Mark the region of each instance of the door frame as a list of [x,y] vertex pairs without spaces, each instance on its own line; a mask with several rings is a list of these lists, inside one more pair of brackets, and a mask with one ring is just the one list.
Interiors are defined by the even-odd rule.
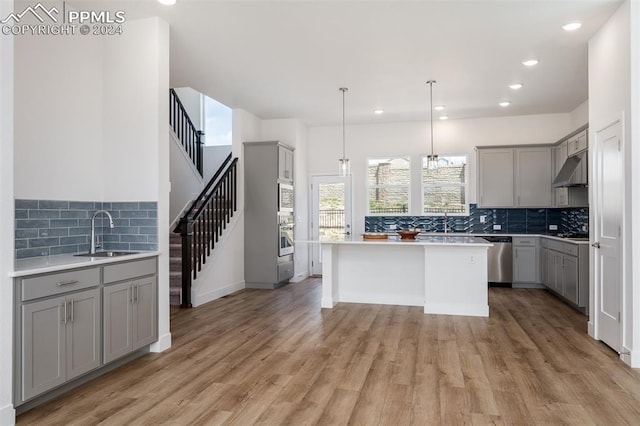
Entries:
[[[626,156],[625,130],[624,111],[618,115],[606,121],[607,124],[602,125],[595,129],[590,136],[589,150],[593,152],[589,159],[590,193],[591,208],[590,219],[590,230],[595,240],[601,233],[599,220],[600,214],[598,202],[599,179],[601,175],[599,168],[599,161],[601,153],[601,140],[598,135],[610,127],[620,125],[620,147],[622,183],[622,189],[620,223],[620,234],[618,246],[620,263],[620,270],[619,303],[620,317],[618,333],[619,349],[620,358],[630,364],[630,352],[625,344],[626,316],[626,311],[625,307],[627,282],[626,277],[626,252],[625,248],[626,240],[626,207],[627,201],[624,195],[627,189],[625,160]],[[598,255],[597,248],[590,246],[589,312],[588,335],[597,340],[601,340],[599,335],[598,308],[600,301],[599,283],[598,279],[600,272],[597,261]]]
[[[311,240],[317,239],[317,235],[314,232],[314,223],[317,228],[316,205],[317,201],[315,195],[314,186],[323,183],[344,183],[348,191],[345,191],[345,227],[347,224],[353,233],[353,181],[352,176],[324,175],[311,175],[309,186],[310,217],[309,224],[309,235]],[[321,245],[315,242],[311,247],[308,266],[311,276],[319,276],[316,274],[314,275],[313,263],[317,257],[321,257]],[[348,202],[346,197],[349,197]]]

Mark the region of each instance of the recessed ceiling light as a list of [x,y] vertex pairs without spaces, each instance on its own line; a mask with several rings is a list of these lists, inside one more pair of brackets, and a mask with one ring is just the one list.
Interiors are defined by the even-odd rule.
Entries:
[[519,83],[515,83],[508,86],[510,89],[517,90],[523,87],[523,84]]
[[176,0],[158,0],[159,3],[165,5],[174,5],[176,4]]
[[522,64],[529,67],[537,65],[540,62],[536,59],[530,59],[522,62]]
[[449,117],[445,115],[441,116],[438,118],[441,120],[448,120]]
[[508,101],[504,101],[499,103],[499,106],[504,107],[506,107],[510,105],[512,103]]
[[569,23],[563,26],[562,25],[563,30],[568,31],[574,31],[580,28],[582,24],[578,22],[572,22],[574,23]]
[[438,105],[434,107],[434,110],[439,111],[441,111],[445,109],[445,106],[443,105]]
[[374,114],[379,115],[384,113],[384,110],[382,109],[374,109]]

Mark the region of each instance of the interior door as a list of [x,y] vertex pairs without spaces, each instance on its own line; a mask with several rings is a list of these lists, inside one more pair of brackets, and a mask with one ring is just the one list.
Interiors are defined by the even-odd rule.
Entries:
[[595,143],[596,148],[595,181],[597,185],[594,194],[596,199],[595,224],[595,240],[593,244],[595,253],[595,309],[596,321],[595,325],[596,337],[618,352],[621,350],[621,289],[622,285],[621,234],[623,203],[623,187],[624,167],[621,150],[622,130],[622,123],[618,121],[596,133]]
[[[343,238],[347,235],[351,235],[351,177],[327,176],[313,176],[311,183],[312,203],[311,240]],[[312,275],[317,276],[322,274],[321,244],[312,244],[312,262],[311,269]]]

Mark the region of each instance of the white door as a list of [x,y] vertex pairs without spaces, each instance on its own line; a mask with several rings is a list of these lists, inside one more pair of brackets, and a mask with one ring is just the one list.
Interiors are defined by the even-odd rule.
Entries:
[[[334,238],[342,238],[351,234],[351,182],[350,177],[328,176],[313,176],[311,185],[312,201],[311,240]],[[312,262],[311,269],[312,275],[317,276],[322,274],[321,244],[312,244]]]
[[622,125],[619,121],[599,131],[596,132],[595,143],[596,152],[595,175],[595,236],[593,246],[595,262],[595,293],[596,337],[618,352],[621,350],[621,289],[622,285],[621,234],[623,203],[623,187],[624,167],[621,150],[622,130]]

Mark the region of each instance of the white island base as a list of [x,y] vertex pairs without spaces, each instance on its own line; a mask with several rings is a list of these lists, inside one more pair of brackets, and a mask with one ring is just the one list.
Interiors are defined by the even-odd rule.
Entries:
[[488,317],[487,249],[491,244],[481,239],[470,237],[432,237],[425,240],[405,241],[367,241],[359,240],[322,242],[323,281],[322,308],[332,308],[339,302],[424,306],[424,313]]

